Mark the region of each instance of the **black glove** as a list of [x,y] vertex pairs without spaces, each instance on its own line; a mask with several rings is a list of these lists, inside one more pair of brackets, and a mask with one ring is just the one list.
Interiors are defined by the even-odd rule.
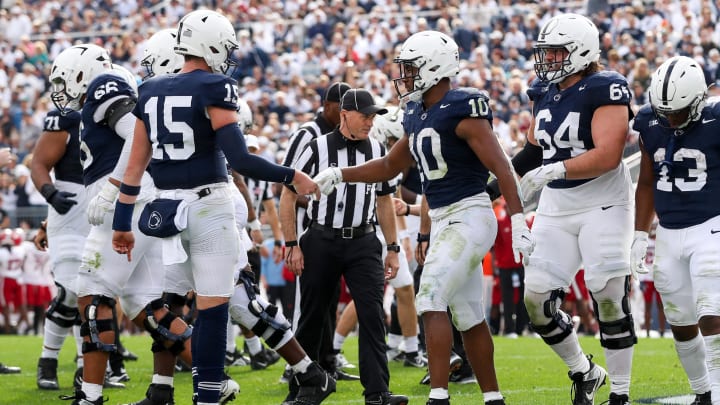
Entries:
[[76,196],[76,194],[57,190],[52,184],[46,184],[41,187],[40,193],[44,196],[46,201],[60,214],[62,215],[67,213],[73,205],[77,204],[77,202],[71,198]]

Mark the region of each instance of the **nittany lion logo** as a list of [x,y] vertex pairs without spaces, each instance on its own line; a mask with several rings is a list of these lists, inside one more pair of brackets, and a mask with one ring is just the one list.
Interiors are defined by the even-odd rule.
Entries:
[[157,211],[152,211],[149,217],[148,222],[148,228],[151,229],[159,229],[162,224],[163,220],[162,215]]

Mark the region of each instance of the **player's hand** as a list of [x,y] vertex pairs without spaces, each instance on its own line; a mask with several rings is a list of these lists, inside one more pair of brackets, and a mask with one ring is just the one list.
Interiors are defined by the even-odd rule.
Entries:
[[33,239],[33,242],[36,248],[41,251],[46,251],[48,246],[48,242],[47,233],[44,227],[40,227],[37,233]]
[[511,216],[512,232],[512,248],[515,261],[519,263],[522,255],[522,261],[523,265],[527,265],[529,261],[529,258],[535,247],[535,240],[528,227],[523,213],[516,213]]
[[108,181],[103,186],[99,193],[89,201],[87,209],[88,220],[91,225],[100,225],[104,223],[105,214],[113,210],[114,210],[115,201],[119,193],[119,188]]
[[298,195],[305,195],[316,194],[318,188],[314,181],[306,174],[302,171],[296,170],[292,183]]
[[423,266],[429,249],[429,241],[418,241],[415,250],[415,259],[419,266]]
[[58,213],[62,215],[67,213],[73,205],[77,205],[77,201],[71,198],[76,196],[77,194],[58,190],[51,196],[48,202]]
[[313,178],[313,180],[317,185],[319,189],[322,194],[327,195],[331,194],[334,190],[337,184],[341,183],[343,181],[342,172],[340,168],[335,167],[331,167],[322,171]]
[[520,186],[523,200],[528,201],[536,192],[540,190],[548,183],[553,180],[565,178],[566,170],[565,166],[563,162],[556,162],[551,164],[538,167],[526,173],[520,181]]
[[637,274],[646,274],[650,270],[646,267],[645,262],[648,245],[648,233],[644,231],[635,231],[634,238],[631,247],[631,268],[633,277],[637,279]]
[[390,280],[396,277],[399,270],[399,259],[398,257],[399,253],[390,251],[388,251],[385,260],[385,280]]
[[129,262],[132,258],[131,253],[134,246],[135,240],[133,232],[131,231],[126,232],[122,231],[113,231],[112,246],[115,251],[120,254],[126,254]]
[[304,256],[302,251],[299,245],[285,248],[285,262],[289,269],[297,276],[301,276],[304,268]]
[[404,216],[407,211],[408,207],[408,204],[404,201],[402,199],[393,197],[393,202],[396,216]]

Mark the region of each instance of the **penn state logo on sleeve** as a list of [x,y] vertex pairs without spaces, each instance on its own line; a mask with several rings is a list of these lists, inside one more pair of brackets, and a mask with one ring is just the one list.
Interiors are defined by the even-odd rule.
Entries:
[[226,109],[236,110],[239,91],[236,80],[220,74],[208,74],[203,76],[201,84],[202,88],[201,92],[204,106],[214,106]]
[[52,110],[47,113],[43,123],[43,131],[52,132],[64,131],[69,132],[78,128],[81,120],[81,114],[76,111],[67,111],[65,115],[61,114],[59,110]]

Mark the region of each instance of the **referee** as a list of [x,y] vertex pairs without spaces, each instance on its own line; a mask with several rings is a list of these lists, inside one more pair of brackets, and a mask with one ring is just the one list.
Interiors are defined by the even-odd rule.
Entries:
[[[340,102],[345,92],[351,88],[348,83],[338,81],[329,86],[324,93],[323,106],[314,119],[301,125],[290,138],[284,165],[293,168],[300,154],[310,142],[322,135],[333,131],[340,122]],[[340,284],[338,283],[332,294],[332,298],[327,307],[328,315],[326,319],[327,324],[322,329],[327,332],[318,337],[320,347],[318,363],[327,371],[335,374],[336,380],[357,381],[360,377],[347,373],[337,366],[336,357],[332,350],[333,338],[336,325],[336,311],[340,293]],[[292,205],[294,202],[296,209],[296,234],[302,234],[309,224],[306,210],[309,202],[307,197],[299,196],[283,187],[280,198],[280,204]],[[300,305],[300,290],[296,287],[294,300],[293,329],[296,330],[299,317]],[[299,287],[299,282],[295,285]]]
[[[395,217],[392,195],[396,187],[391,183],[371,184],[360,183],[354,184],[341,183],[333,193],[313,202],[308,209],[309,227],[298,243],[296,236],[295,201],[283,199],[280,208],[281,220],[286,242],[286,262],[290,269],[300,277],[300,317],[296,337],[312,359],[317,360],[319,355],[319,342],[328,314],[327,308],[341,276],[344,277],[356,304],[359,323],[359,349],[360,375],[367,404],[407,404],[408,397],[392,394],[388,391],[389,377],[386,354],[384,315],[382,304],[384,280],[395,276],[399,267]],[[358,165],[385,154],[384,146],[369,136],[375,114],[385,114],[387,110],[375,105],[372,95],[364,89],[351,89],[344,94],[340,106],[340,125],[332,131],[310,142],[297,159],[294,167],[312,176],[329,167],[346,167]],[[388,243],[388,255],[383,265],[382,259],[382,245],[375,234],[375,222],[378,222]]]

